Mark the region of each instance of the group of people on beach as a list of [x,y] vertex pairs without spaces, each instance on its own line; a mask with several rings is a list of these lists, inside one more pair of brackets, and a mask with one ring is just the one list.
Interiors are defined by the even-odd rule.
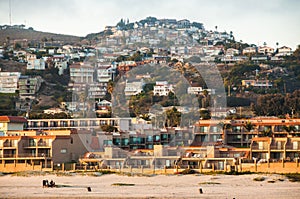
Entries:
[[43,187],[52,187],[50,188],[55,187],[55,183],[52,179],[50,182],[47,180],[43,180]]

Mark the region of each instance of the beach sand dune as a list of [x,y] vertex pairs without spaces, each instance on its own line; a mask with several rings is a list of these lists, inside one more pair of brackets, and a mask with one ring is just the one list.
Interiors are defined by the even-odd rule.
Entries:
[[[263,198],[299,198],[300,194],[300,182],[291,182],[283,176],[272,174],[234,175],[167,175],[157,175],[149,177],[145,176],[131,176],[112,174],[108,175],[90,176],[78,174],[71,176],[66,176],[46,175],[25,177],[10,175],[5,175],[0,177],[0,197],[3,198],[79,198],[90,198],[94,197],[101,198],[201,198]],[[45,179],[54,181],[58,187],[54,188],[42,188],[42,181]],[[257,177],[264,177],[264,181],[253,181]],[[115,186],[115,184],[120,185],[130,185],[128,186]],[[92,191],[88,191],[87,187],[90,187]],[[199,189],[203,189],[201,195]]]

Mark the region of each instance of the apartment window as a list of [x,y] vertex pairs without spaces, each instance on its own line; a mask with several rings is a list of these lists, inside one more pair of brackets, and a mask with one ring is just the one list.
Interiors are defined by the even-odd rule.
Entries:
[[60,153],[64,154],[67,153],[67,149],[66,148],[62,148],[60,151]]
[[104,140],[103,143],[105,145],[109,145],[109,146],[113,145],[113,144],[112,140]]
[[129,143],[129,139],[128,138],[125,138],[121,139],[121,144],[124,145],[128,145]]
[[232,128],[233,132],[241,132],[241,128],[243,127],[239,126],[235,126],[233,127]]
[[207,133],[208,131],[208,127],[206,126],[200,126],[200,132],[203,133]]
[[35,140],[33,139],[29,139],[29,146],[35,146],[36,144],[35,145]]
[[153,138],[150,134],[148,137],[147,135],[147,140],[148,142],[152,142],[153,140]]
[[219,129],[218,128],[217,126],[211,126],[210,128],[210,132],[217,133]]
[[294,142],[293,143],[293,149],[296,150],[298,149],[298,142],[296,141]]
[[263,142],[258,142],[259,146],[259,150],[262,150],[263,148]]

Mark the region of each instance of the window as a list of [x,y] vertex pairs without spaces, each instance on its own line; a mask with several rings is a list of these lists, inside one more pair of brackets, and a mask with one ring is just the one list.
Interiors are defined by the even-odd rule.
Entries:
[[35,145],[35,140],[33,139],[29,139],[29,146],[35,146],[36,144]]
[[293,149],[296,150],[298,149],[298,142],[296,141],[294,142],[293,143]]
[[263,142],[258,142],[259,146],[259,150],[263,150],[264,146],[263,148],[264,145]]
[[217,126],[211,126],[210,128],[210,132],[217,133],[219,129],[218,128]]
[[203,133],[207,133],[208,131],[208,127],[206,126],[200,126],[200,132]]
[[153,137],[150,135],[147,136],[147,141],[150,142],[152,142],[153,141]]
[[60,151],[60,153],[64,154],[67,153],[67,149],[66,148],[62,148]]
[[113,144],[112,140],[105,140],[103,141],[104,145],[109,145],[109,146],[113,145]]

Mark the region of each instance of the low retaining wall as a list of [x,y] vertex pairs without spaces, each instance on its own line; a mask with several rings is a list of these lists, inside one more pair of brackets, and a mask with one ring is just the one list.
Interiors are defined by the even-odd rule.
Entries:
[[[110,169],[102,169],[97,166],[78,166],[74,163],[67,164],[63,164],[59,167],[49,168],[43,168],[43,165],[37,165],[21,163],[14,164],[13,162],[8,164],[0,164],[0,172],[9,172],[32,171],[54,171],[52,170],[61,171],[73,171],[77,170],[84,171],[98,171],[107,170],[111,171],[129,173],[152,174],[170,174],[179,173],[183,171],[188,168],[169,168],[165,167],[161,168],[152,168],[140,166],[139,168],[128,167],[124,168]],[[208,169],[206,168],[191,168],[194,170],[201,173],[223,171],[227,172],[231,171],[248,172],[246,171],[253,172],[282,173],[300,173],[300,163],[296,162],[275,162],[277,163],[271,162],[273,163],[243,163],[238,165],[232,166],[228,165],[222,170],[216,170],[213,168]]]

